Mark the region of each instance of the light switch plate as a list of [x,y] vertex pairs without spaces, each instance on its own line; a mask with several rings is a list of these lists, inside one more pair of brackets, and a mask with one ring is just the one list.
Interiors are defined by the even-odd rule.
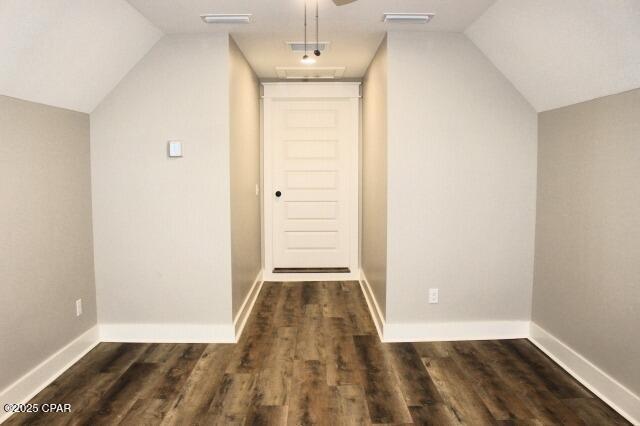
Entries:
[[178,158],[183,156],[182,153],[182,145],[181,141],[169,141],[168,144],[168,154],[170,158]]
[[430,288],[429,291],[429,298],[428,303],[431,304],[438,304],[439,302],[439,290],[436,288]]

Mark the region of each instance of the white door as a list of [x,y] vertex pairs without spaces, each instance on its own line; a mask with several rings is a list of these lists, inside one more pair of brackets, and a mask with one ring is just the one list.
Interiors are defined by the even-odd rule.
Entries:
[[[285,99],[272,99],[268,107],[270,111],[264,117],[271,122],[264,127],[270,131],[270,135],[265,135],[265,150],[270,149],[270,155],[265,155],[265,174],[270,174],[270,187],[264,197],[271,197],[270,203],[265,203],[265,208],[271,208],[271,216],[272,269],[277,270],[332,269],[351,270],[357,255],[357,237],[358,135],[359,121],[357,100],[347,98],[323,99]],[[266,163],[268,157],[271,164]]]

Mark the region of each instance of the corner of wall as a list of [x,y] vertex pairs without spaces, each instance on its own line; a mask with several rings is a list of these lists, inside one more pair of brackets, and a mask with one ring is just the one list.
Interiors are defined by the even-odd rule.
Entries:
[[470,34],[466,31],[462,34],[486,60],[495,70],[499,74],[508,82],[515,92],[517,92],[524,102],[528,105],[532,112],[536,113],[540,112],[535,108],[533,104],[518,88],[515,84],[495,62],[491,57],[487,55],[486,51],[481,48]]
[[236,330],[239,335],[246,320],[247,310],[255,300],[261,279],[262,260],[261,237],[261,202],[260,191],[256,191],[260,184],[261,157],[260,90],[258,78],[244,55],[232,37],[228,35],[229,89],[228,99],[229,163],[229,182],[231,266],[232,314]]

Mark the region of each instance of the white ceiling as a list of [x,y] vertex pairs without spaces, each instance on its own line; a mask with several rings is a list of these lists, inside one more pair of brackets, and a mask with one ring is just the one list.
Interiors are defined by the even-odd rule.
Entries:
[[0,94],[83,112],[91,112],[131,68],[163,34],[123,0],[0,0]]
[[[336,8],[330,0],[320,0],[321,40],[331,42],[330,50],[319,59],[317,67],[347,67],[343,77],[356,78],[363,75],[386,30],[426,31],[464,31],[539,112],[640,87],[640,0],[397,0],[360,0],[350,5]],[[230,32],[259,76],[263,78],[276,78],[276,66],[300,67],[299,56],[288,51],[284,41],[301,41],[303,0],[71,0],[0,0],[0,94],[90,113],[162,35],[161,30],[167,33]],[[427,25],[386,25],[381,20],[383,12],[434,12],[437,16]],[[253,13],[253,23],[246,25],[204,25],[198,16],[204,13]]]
[[[285,41],[301,41],[303,37],[303,16],[304,0],[127,0],[154,24],[168,34],[181,33],[229,31],[258,75],[263,78],[277,78],[276,66],[300,66],[300,57],[287,50]],[[406,29],[420,31],[449,31],[462,32],[496,0],[361,0],[346,6],[336,7],[331,0],[319,0],[320,16],[320,40],[331,42],[330,50],[318,60],[317,67],[346,66],[344,78],[362,77],[387,29]],[[436,12],[436,17],[428,25],[404,24],[385,25],[382,21],[383,12]],[[206,13],[253,13],[253,23],[246,25],[205,25],[199,16]],[[309,10],[310,39],[315,39],[313,11]],[[309,4],[315,6],[315,1],[309,0]]]
[[544,111],[640,87],[640,0],[499,0],[465,32],[506,76],[538,111]]

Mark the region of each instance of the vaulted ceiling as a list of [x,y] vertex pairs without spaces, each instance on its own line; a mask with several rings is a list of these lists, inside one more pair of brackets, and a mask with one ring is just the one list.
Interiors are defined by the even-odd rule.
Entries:
[[[153,23],[167,34],[181,33],[229,31],[260,78],[277,78],[276,67],[300,67],[300,54],[291,52],[286,46],[286,41],[302,41],[304,37],[304,0],[127,0]],[[356,78],[363,76],[385,32],[389,30],[438,31],[462,32],[496,0],[361,0],[339,7],[335,6],[331,0],[318,0],[320,20],[320,40],[330,42],[329,52],[318,59],[317,67],[346,67],[344,77]],[[436,17],[427,25],[415,24],[385,24],[382,20],[384,12],[412,12],[435,13]],[[252,23],[247,25],[205,25],[199,16],[206,13],[252,13]],[[308,0],[309,40],[315,40],[315,0]]]
[[[640,0],[362,0],[338,8],[329,0],[320,0],[320,39],[331,43],[329,51],[320,58],[317,66],[346,66],[345,77],[362,77],[385,31],[464,31],[539,112],[640,87]],[[288,51],[285,41],[301,41],[303,0],[19,0],[0,0],[0,94],[90,113],[164,33],[230,32],[260,77],[274,78],[276,66],[299,66],[299,55]],[[381,21],[383,12],[435,12],[436,16],[429,25],[386,24]],[[253,13],[253,23],[246,25],[204,25],[198,16],[205,13]]]
[[90,112],[114,87],[119,81],[163,34],[124,0],[0,0],[0,94],[83,112]]
[[544,111],[640,87],[640,0],[499,0],[480,17],[465,33],[480,48],[538,111]]

